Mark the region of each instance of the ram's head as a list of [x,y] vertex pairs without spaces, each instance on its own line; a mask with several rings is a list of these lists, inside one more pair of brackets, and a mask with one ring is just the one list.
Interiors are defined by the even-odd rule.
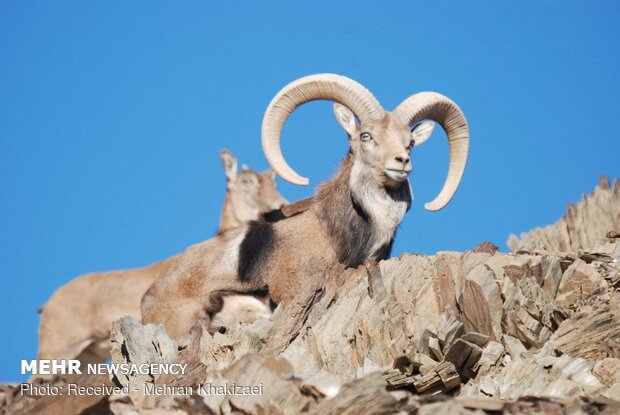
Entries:
[[434,121],[440,124],[447,133],[450,150],[450,161],[447,179],[439,195],[431,202],[425,205],[426,209],[433,211],[440,210],[450,201],[457,189],[465,168],[469,145],[469,132],[467,122],[460,108],[446,96],[432,92],[423,92],[415,94],[406,99],[392,112],[385,111],[373,95],[360,84],[348,78],[332,74],[318,74],[299,79],[281,90],[271,102],[263,122],[263,149],[271,165],[280,176],[291,183],[302,185],[308,184],[308,179],[297,174],[284,159],[280,147],[280,135],[282,127],[287,118],[298,106],[309,101],[323,99],[335,101],[334,111],[340,124],[349,136],[350,150],[354,158],[354,167],[371,175],[373,179],[387,187],[396,187],[407,179],[412,168],[410,154],[412,148],[421,144],[429,138],[434,128]]

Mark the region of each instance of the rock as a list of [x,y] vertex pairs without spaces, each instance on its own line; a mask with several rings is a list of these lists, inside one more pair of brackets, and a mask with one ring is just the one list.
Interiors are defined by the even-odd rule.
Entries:
[[487,369],[497,364],[504,352],[504,347],[501,343],[494,341],[490,341],[482,351],[481,356],[474,369],[474,370],[479,371],[483,368]]
[[482,354],[482,347],[470,341],[466,341],[465,336],[457,339],[455,343],[451,345],[446,354],[445,360],[453,363],[455,366],[459,374],[465,379],[471,378],[475,377],[475,368]]
[[[178,356],[178,348],[175,342],[168,337],[162,325],[142,325],[132,317],[124,317],[113,323],[110,337],[112,362],[119,364],[164,364],[171,363]],[[129,396],[136,407],[141,408],[147,399],[144,393],[144,384],[149,383],[154,383],[156,376],[152,374],[142,374],[138,373],[128,374],[119,373],[112,378],[113,383],[127,387],[129,391]]]
[[[160,326],[146,325],[125,317],[112,326],[112,354],[114,363],[181,363],[188,366],[184,375],[120,374],[113,381],[139,391],[145,385],[189,387],[194,392],[202,386],[223,387],[232,384],[262,387],[260,394],[240,395],[144,396],[136,391],[124,396],[64,400],[19,395],[14,385],[0,388],[0,413],[114,413],[118,415],[272,413],[290,414],[425,413],[620,413],[620,359],[620,240],[600,240],[598,232],[609,224],[608,215],[618,211],[620,187],[616,181],[613,187],[601,188],[572,208],[558,224],[525,235],[520,242],[519,253],[503,254],[486,242],[471,252],[441,252],[431,256],[411,255],[349,269],[339,266],[318,278],[308,269],[307,281],[321,280],[297,295],[290,305],[277,307],[269,320],[262,319],[247,325],[232,325],[223,333],[211,333],[199,323],[192,329],[190,345],[180,351]],[[109,378],[82,378],[79,383],[110,382]],[[58,378],[51,381],[64,385],[72,379]]]
[[421,394],[432,393],[445,392],[459,386],[461,383],[459,375],[453,363],[447,361],[439,364],[430,372],[417,380],[413,384],[417,392]]
[[533,277],[528,277],[517,280],[516,284],[511,285],[506,289],[505,300],[503,304],[502,325],[503,332],[517,338],[528,347],[540,347],[549,339],[553,332],[555,309],[548,299],[543,290]]
[[491,310],[482,287],[476,282],[471,280],[466,280],[463,292],[459,299],[459,305],[462,311],[460,317],[464,324],[466,331],[476,331],[494,337],[493,325],[491,317]]
[[551,338],[555,346],[556,350],[564,354],[568,354],[574,357],[581,357],[591,359],[602,359],[609,356],[612,352],[612,343],[616,338],[620,337],[620,317],[616,314],[610,311],[610,307],[605,304],[596,308],[585,310],[562,323]]
[[517,339],[509,335],[505,334],[503,338],[505,349],[509,354],[512,360],[516,360],[520,359],[523,353],[527,352],[527,350],[523,344]]
[[383,378],[380,374],[376,373],[344,385],[340,391],[334,398],[323,401],[309,413],[319,415],[327,415],[331,414],[336,415],[348,414],[352,415],[361,414],[377,414],[396,413],[400,403],[390,394],[385,390],[385,382]]
[[248,413],[256,413],[261,411],[265,413],[298,414],[303,410],[307,411],[313,407],[315,402],[313,397],[304,395],[296,384],[291,381],[293,374],[293,367],[287,360],[281,357],[277,358],[266,356],[248,354],[244,356],[223,372],[221,377],[213,379],[212,384],[226,386],[233,384],[260,388],[260,393],[248,395],[228,395],[220,400],[221,396],[211,395],[204,397],[205,403],[216,413],[224,408],[231,407],[237,408]]
[[443,346],[443,350],[446,351],[449,346],[453,344],[456,339],[459,338],[465,334],[465,329],[464,325],[457,317],[453,316],[449,318],[445,318],[445,315],[442,315],[442,324],[439,326],[437,336],[438,339]]
[[[109,414],[109,403],[106,395],[99,394],[81,395],[65,395],[35,394],[27,392],[22,393],[20,385],[3,385],[2,390],[4,397],[0,407],[0,414],[23,415],[78,415],[84,413],[96,415]],[[35,380],[34,385],[43,388],[47,385],[66,388],[69,383],[85,388],[105,386],[112,387],[113,385],[105,375],[85,375],[69,375],[65,376],[59,375],[47,380]]]
[[488,241],[486,241],[476,246],[473,250],[474,253],[486,253],[493,254],[499,251],[499,247]]
[[601,275],[596,270],[581,259],[577,259],[565,272],[561,280],[555,302],[559,306],[567,308],[573,306],[578,302],[586,299],[597,290],[605,288],[605,284]]
[[602,178],[599,186],[590,195],[584,196],[580,202],[574,205],[569,205],[566,214],[555,224],[542,228],[538,228],[526,233],[521,234],[519,238],[512,234],[506,243],[512,252],[523,250],[551,253],[576,251],[580,249],[587,249],[603,242],[610,229],[618,229],[620,225],[620,181],[616,179],[611,187],[607,178]]
[[[494,273],[486,264],[482,264],[475,267],[467,274],[464,293],[459,301],[466,322],[465,327],[467,331],[475,331],[489,336],[494,339],[499,339],[502,333],[501,326],[501,319],[503,302],[501,296],[501,288],[497,281]],[[476,302],[471,304],[468,302]]]
[[620,383],[620,359],[616,358],[612,358],[608,357],[601,360],[597,361],[593,368],[592,372],[599,380],[603,385],[610,386],[616,383]]
[[620,382],[613,384],[609,389],[602,394],[605,397],[612,400],[618,400],[618,396],[620,396]]
[[[594,394],[602,389],[603,386],[600,382],[597,377],[593,375],[592,370],[594,366],[594,361],[590,361],[582,358],[574,358],[567,355],[562,355],[556,359],[551,374],[568,379],[579,385],[585,394]],[[564,394],[569,396],[569,393]]]

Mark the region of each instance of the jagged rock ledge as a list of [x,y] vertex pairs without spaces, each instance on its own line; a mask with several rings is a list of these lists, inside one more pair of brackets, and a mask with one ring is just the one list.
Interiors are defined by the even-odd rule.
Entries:
[[605,239],[607,231],[609,237],[620,236],[620,181],[615,179],[612,186],[610,180],[602,175],[599,179],[599,186],[591,193],[583,196],[581,201],[575,204],[569,204],[566,213],[557,223],[541,228],[537,228],[522,234],[517,238],[514,234],[509,237],[507,244],[512,252],[516,252],[520,250],[550,252],[574,252],[601,244]]
[[[38,398],[17,395],[15,388],[3,388],[3,413],[226,414],[271,414],[502,413],[620,413],[620,367],[620,240],[615,232],[619,222],[613,220],[594,244],[565,252],[533,249],[503,255],[488,242],[467,253],[442,252],[432,256],[409,255],[354,269],[337,268],[318,279],[313,291],[301,293],[289,308],[277,307],[271,319],[231,327],[224,333],[210,334],[204,327],[194,326],[191,344],[179,349],[160,327],[141,324],[127,317],[114,323],[112,333],[113,362],[121,363],[187,363],[188,369],[184,376],[127,376],[109,379],[79,377],[70,381],[92,384],[104,382],[131,386],[129,395],[96,399]],[[261,395],[238,395],[144,396],[144,384],[172,386],[234,385],[262,385]],[[595,190],[595,200],[615,200],[604,192],[618,194],[617,181],[613,188]],[[583,205],[590,210],[595,202],[588,197]],[[67,378],[54,379],[57,383],[68,382]]]

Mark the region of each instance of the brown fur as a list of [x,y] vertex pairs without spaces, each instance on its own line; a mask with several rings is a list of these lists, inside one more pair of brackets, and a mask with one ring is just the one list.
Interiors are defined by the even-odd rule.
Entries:
[[222,210],[220,224],[220,232],[229,229],[242,225],[258,218],[261,213],[280,208],[287,202],[277,190],[275,179],[275,173],[270,169],[261,173],[250,170],[247,166],[243,165],[241,173],[237,171],[237,161],[228,150],[222,150],[221,156],[227,179],[227,191],[224,206]]
[[[149,287],[177,257],[173,257],[143,268],[82,275],[56,290],[50,299],[42,309],[39,331],[39,359],[64,359],[77,358],[84,362],[102,362],[109,358],[107,339],[112,321],[126,315],[140,317],[140,300]],[[276,208],[281,207],[285,200],[277,191],[273,173],[269,171],[259,173],[245,168],[238,174],[236,161],[229,152],[223,152],[222,156],[228,181],[227,191],[220,226],[219,234],[224,234],[240,224],[242,220],[256,219],[259,213]],[[235,307],[230,306],[225,309],[226,314],[219,317],[220,321],[231,321],[235,311]],[[247,305],[238,308],[245,317],[254,315],[249,311],[252,307]],[[190,296],[197,287],[190,285],[186,285],[182,294]],[[224,306],[224,299],[220,298],[219,309]],[[237,300],[233,304],[243,304]],[[257,315],[263,315],[261,309]]]
[[65,359],[76,358],[85,363],[102,362],[109,358],[107,347],[98,341],[109,338],[109,330],[113,321],[125,315],[135,316],[139,313],[138,305],[143,294],[157,277],[176,257],[171,258],[142,268],[111,272],[86,274],[57,289],[42,310],[39,332],[39,359]]
[[[387,114],[384,119],[356,125],[354,114],[344,106],[336,105],[335,110],[337,118],[349,136],[350,151],[336,176],[322,185],[311,201],[300,203],[301,207],[292,214],[266,215],[262,220],[225,232],[221,236],[188,248],[149,289],[142,300],[142,318],[144,323],[162,323],[173,339],[182,344],[188,341],[189,330],[197,321],[219,311],[217,301],[212,301],[221,292],[251,293],[266,286],[274,303],[290,304],[296,295],[316,286],[330,269],[337,265],[355,267],[369,260],[375,261],[386,258],[389,254],[396,229],[413,199],[407,178],[411,168],[409,152],[413,146],[414,136],[406,123]],[[372,139],[361,139],[371,133]],[[422,141],[428,137],[421,133]],[[430,135],[431,128],[425,130]]]
[[[369,223],[362,210],[354,206],[348,185],[352,162],[349,156],[336,177],[322,186],[317,196],[307,209],[273,223],[260,222],[233,229],[216,238],[188,248],[147,292],[142,302],[143,323],[162,323],[173,338],[181,342],[186,340],[191,326],[199,319],[205,319],[209,314],[219,311],[211,301],[212,293],[224,290],[250,294],[268,285],[271,298],[277,303],[291,301],[295,295],[316,282],[303,278],[309,275],[323,275],[343,258],[348,259],[348,266],[356,266],[362,263],[368,254],[366,248],[369,238]],[[267,250],[263,247],[254,253],[254,265],[253,274],[239,279],[238,270],[240,258],[233,258],[245,241],[249,229],[257,226],[270,229],[272,246]],[[377,259],[384,259],[390,251],[387,247]],[[350,234],[352,225],[356,238],[348,239],[346,234]],[[361,248],[361,254],[356,254],[357,248]],[[231,257],[231,261],[222,261],[227,257]],[[255,247],[260,247],[260,238]],[[332,228],[337,223],[337,229]]]

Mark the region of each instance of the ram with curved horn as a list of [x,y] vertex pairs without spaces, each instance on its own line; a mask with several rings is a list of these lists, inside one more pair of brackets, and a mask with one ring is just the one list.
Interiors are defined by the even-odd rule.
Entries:
[[142,301],[143,322],[163,323],[171,336],[181,342],[185,342],[192,325],[218,311],[221,295],[228,293],[247,293],[266,288],[274,302],[287,304],[301,291],[317,283],[307,276],[323,274],[338,263],[350,268],[389,257],[396,230],[413,200],[408,178],[412,168],[410,152],[430,137],[436,121],[446,131],[450,150],[450,161],[447,179],[439,195],[425,207],[433,211],[442,209],[451,200],[462,178],[468,154],[469,136],[467,121],[458,106],[445,96],[428,91],[410,96],[392,112],[385,111],[374,96],[360,84],[348,78],[332,74],[320,74],[299,79],[282,89],[271,102],[264,117],[262,129],[263,150],[273,169],[285,180],[300,185],[308,184],[308,180],[295,172],[284,159],[280,147],[281,130],[288,116],[299,106],[314,99],[335,101],[334,110],[337,120],[348,135],[349,152],[335,176],[319,186],[317,193],[293,215],[282,215],[274,220],[267,217],[212,240],[188,248],[149,290]]

